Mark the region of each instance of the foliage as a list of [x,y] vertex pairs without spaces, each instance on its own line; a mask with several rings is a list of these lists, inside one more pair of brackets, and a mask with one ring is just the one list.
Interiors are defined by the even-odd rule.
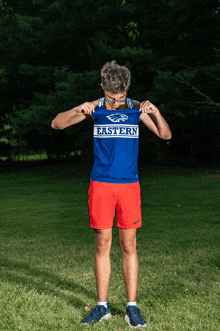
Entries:
[[[131,97],[141,101],[149,99],[159,107],[169,123],[174,134],[170,144],[169,152],[174,155],[181,153],[183,158],[191,157],[214,162],[218,161],[220,123],[219,116],[220,102],[219,98],[220,80],[220,24],[219,1],[177,0],[150,1],[132,0],[89,1],[81,0],[72,1],[66,0],[28,0],[11,0],[7,2],[1,1],[0,30],[0,98],[1,102],[0,117],[0,126],[10,124],[13,128],[13,137],[17,142],[17,146],[23,146],[30,151],[36,152],[42,150],[48,151],[59,149],[58,155],[63,151],[68,153],[81,144],[82,149],[91,144],[91,124],[86,122],[64,132],[54,132],[50,127],[50,123],[57,113],[70,109],[80,103],[94,100],[102,95],[99,75],[101,67],[105,62],[115,59],[118,63],[125,64],[132,71],[132,84],[129,92]],[[161,159],[161,145],[143,129],[143,141],[149,144],[156,151],[155,160]],[[205,128],[205,136],[203,132],[206,122],[210,126]],[[211,159],[208,150],[212,150]]]

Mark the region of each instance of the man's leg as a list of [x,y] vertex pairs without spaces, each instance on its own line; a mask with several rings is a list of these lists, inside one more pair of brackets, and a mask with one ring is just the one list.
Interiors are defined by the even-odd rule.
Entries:
[[122,252],[122,268],[126,287],[127,299],[128,302],[136,302],[137,289],[138,283],[138,260],[136,248],[136,229],[119,229],[119,238],[121,246]]
[[108,229],[102,230],[99,230],[95,229],[96,237],[96,246],[95,267],[96,283],[97,289],[98,301],[103,302],[107,302],[108,291],[111,271],[110,254],[112,239],[112,228]]
[[119,229],[119,234],[120,242],[122,250],[122,266],[125,283],[126,287],[127,297],[128,304],[127,302],[126,314],[125,319],[129,326],[134,328],[139,327],[145,327],[146,324],[140,313],[140,309],[136,306],[136,300],[138,281],[138,259],[136,249],[136,229]]
[[94,323],[107,319],[111,317],[109,310],[109,305],[107,301],[108,291],[111,271],[110,254],[111,245],[112,241],[112,229],[100,230],[95,229],[96,237],[96,245],[95,268],[96,280],[98,300],[98,305],[95,307],[90,315],[84,319],[83,324]]

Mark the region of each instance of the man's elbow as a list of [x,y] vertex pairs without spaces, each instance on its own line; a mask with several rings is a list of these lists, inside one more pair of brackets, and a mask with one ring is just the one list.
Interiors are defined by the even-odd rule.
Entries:
[[54,120],[53,120],[51,124],[51,127],[54,129],[58,129],[58,128]]
[[166,140],[170,140],[172,137],[172,133],[170,132],[168,133],[167,133],[161,136],[162,139]]
[[54,129],[61,130],[65,128],[63,127],[54,120],[53,120],[51,124],[51,127]]

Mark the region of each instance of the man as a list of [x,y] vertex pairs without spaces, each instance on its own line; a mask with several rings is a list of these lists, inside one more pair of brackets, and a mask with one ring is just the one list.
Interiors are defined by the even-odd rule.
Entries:
[[54,129],[62,129],[78,123],[87,118],[92,118],[94,122],[94,163],[90,178],[89,201],[90,226],[95,229],[96,243],[95,269],[98,301],[97,305],[89,316],[84,320],[83,324],[94,323],[110,317],[109,306],[107,300],[111,269],[110,254],[112,239],[112,227],[116,209],[116,225],[119,229],[119,236],[122,252],[122,266],[127,296],[127,304],[125,320],[132,327],[146,326],[145,322],[136,303],[136,298],[138,282],[138,259],[136,249],[136,229],[142,226],[140,189],[137,164],[139,143],[139,129],[138,124],[140,120],[161,139],[171,139],[171,132],[167,123],[157,108],[149,101],[140,102],[130,100],[127,96],[131,77],[130,72],[126,67],[118,65],[114,60],[105,64],[101,71],[101,85],[106,97],[90,102],[86,102],[66,112],[58,114],[51,124]]

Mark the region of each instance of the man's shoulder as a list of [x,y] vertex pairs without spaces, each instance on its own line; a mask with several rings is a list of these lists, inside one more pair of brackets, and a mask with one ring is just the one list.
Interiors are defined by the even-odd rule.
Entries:
[[140,102],[136,100],[132,100],[132,104],[133,104],[135,108],[139,109],[140,107]]
[[100,99],[98,99],[96,100],[91,102],[94,106],[95,108],[99,103]]

